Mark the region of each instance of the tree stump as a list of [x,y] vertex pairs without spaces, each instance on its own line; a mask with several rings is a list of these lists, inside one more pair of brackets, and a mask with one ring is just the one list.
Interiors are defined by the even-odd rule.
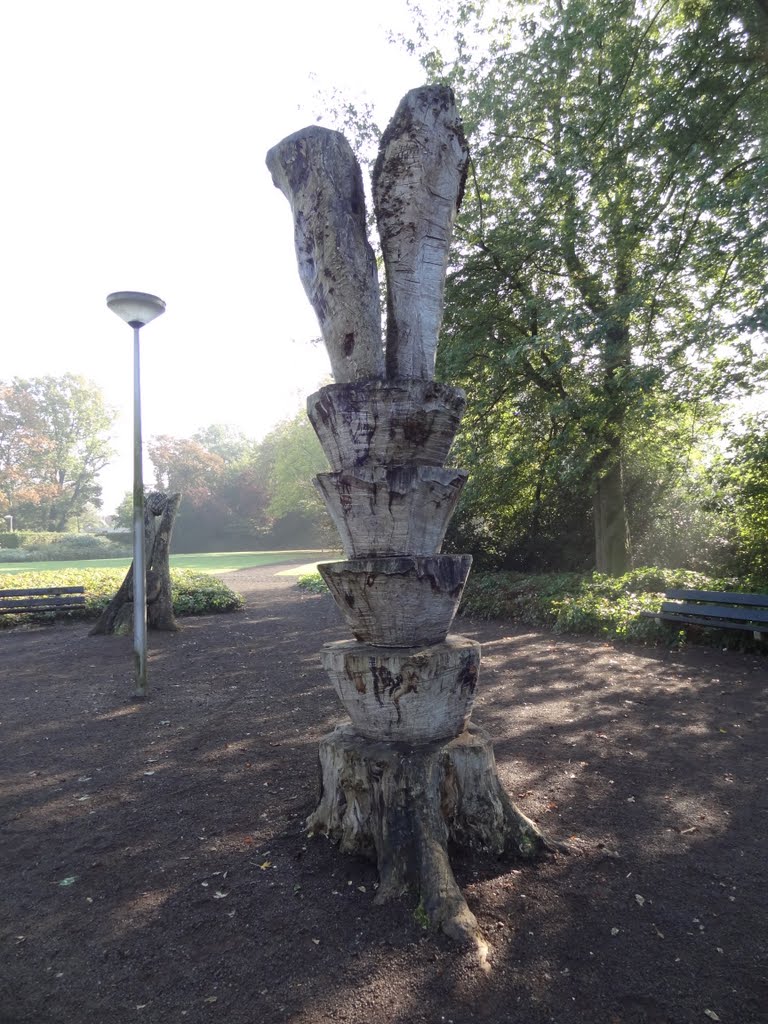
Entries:
[[[146,557],[146,579],[147,625],[149,629],[161,631],[177,631],[179,627],[174,616],[169,565],[170,543],[174,521],[181,498],[180,492],[168,495],[159,492],[150,492],[145,500],[144,519],[144,534]],[[133,577],[134,567],[132,562],[122,584],[91,630],[89,635],[116,634],[123,635],[130,634],[133,629]]]
[[486,947],[477,921],[468,906],[452,872],[448,850],[449,844],[467,850],[532,860],[558,848],[512,803],[499,782],[490,737],[480,728],[471,724],[455,738],[415,746],[371,740],[359,735],[351,725],[343,724],[320,740],[321,794],[319,805],[307,822],[310,832],[329,835],[344,853],[363,855],[376,862],[380,880],[375,902],[382,903],[411,891],[418,894],[419,906],[430,923],[461,943],[482,949]]

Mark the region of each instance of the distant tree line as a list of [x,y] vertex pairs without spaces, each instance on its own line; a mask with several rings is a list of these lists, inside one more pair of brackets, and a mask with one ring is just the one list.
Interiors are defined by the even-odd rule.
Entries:
[[[174,549],[181,551],[303,547],[337,543],[327,514],[311,483],[313,475],[327,468],[326,460],[303,411],[277,426],[259,443],[224,425],[212,425],[189,438],[162,436],[150,438],[146,447],[154,468],[154,487],[169,491],[181,491],[183,498],[174,533]],[[0,518],[0,530],[9,528],[11,516],[16,530],[60,533],[96,523],[103,503],[99,474],[116,454],[110,439],[115,417],[97,386],[83,377],[69,375],[0,381]],[[114,527],[131,527],[132,499],[130,492],[119,506]]]
[[[314,475],[328,468],[325,456],[303,411],[276,427],[259,443],[230,427],[216,423],[188,438],[158,436],[149,440],[146,448],[154,468],[156,488],[171,492],[180,491],[183,497],[174,529],[173,546],[175,551],[275,549],[334,545],[338,543],[326,511],[311,482]],[[117,512],[117,524],[129,528],[131,521],[132,496],[128,493]]]

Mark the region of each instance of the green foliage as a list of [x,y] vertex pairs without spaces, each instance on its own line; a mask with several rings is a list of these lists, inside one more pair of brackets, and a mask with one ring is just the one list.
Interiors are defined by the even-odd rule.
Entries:
[[0,534],[0,546],[3,550],[21,548],[32,548],[46,545],[57,540],[61,535],[55,532],[39,531],[22,531],[17,531]]
[[[274,428],[258,445],[224,425],[215,425],[197,432],[191,440],[162,436],[153,438],[148,446],[159,489],[182,492],[183,498],[174,528],[173,545],[175,551],[251,549],[255,547],[288,548],[325,545],[334,539],[327,512],[312,485],[313,475],[329,467],[304,411]],[[132,520],[132,497],[128,494],[118,510],[117,523],[129,527]]]
[[[430,25],[419,24],[415,45],[431,78],[454,86],[474,160],[457,232],[439,359],[439,375],[465,386],[471,403],[459,449],[475,454],[472,467],[486,466],[462,500],[456,531],[488,540],[498,565],[508,554],[527,565],[577,565],[596,535],[593,564],[619,574],[627,563],[630,537],[648,557],[656,544],[674,554],[675,519],[715,551],[722,538],[688,514],[702,488],[688,487],[701,445],[706,445],[725,402],[757,386],[767,366],[760,348],[768,316],[764,239],[768,230],[768,167],[759,152],[768,130],[768,69],[757,32],[725,3],[643,5],[592,0],[493,5],[458,1],[443,5],[443,24],[455,25],[453,53],[442,53],[430,40]],[[654,524],[654,503],[665,504],[666,526]]]
[[724,463],[721,496],[734,542],[734,561],[737,572],[768,580],[768,413],[747,420],[742,430],[732,436],[730,450]]
[[101,489],[96,476],[108,463],[112,453],[108,435],[114,419],[114,411],[108,408],[99,389],[90,381],[72,374],[0,382],[0,512],[12,514],[17,526],[43,530],[63,531],[70,520],[101,504]]
[[[37,571],[8,574],[0,573],[0,589],[24,589],[38,587],[69,586],[84,586],[86,603],[84,608],[55,613],[60,618],[93,620],[98,617],[119,588],[125,576],[125,568],[88,568],[41,572]],[[243,599],[216,577],[184,569],[171,568],[171,577],[174,612],[180,616],[234,611],[242,607]],[[55,616],[52,612],[41,612],[21,615],[8,614],[0,615],[0,628],[13,626],[30,621],[49,621]]]
[[670,589],[745,590],[743,583],[733,579],[717,578],[686,570],[671,570],[646,566],[616,578],[608,575],[567,573],[540,575],[513,573],[473,574],[465,588],[461,609],[463,614],[490,619],[502,619],[527,625],[548,627],[559,633],[576,633],[638,643],[668,642],[678,632],[642,614],[659,610],[664,592]]
[[0,562],[71,561],[123,557],[130,552],[131,536],[125,536],[119,542],[100,535],[67,533],[26,533],[18,535],[23,538],[23,544],[13,550],[0,550]]
[[315,594],[328,593],[328,588],[319,572],[313,572],[299,576],[296,581],[297,587],[306,592]]

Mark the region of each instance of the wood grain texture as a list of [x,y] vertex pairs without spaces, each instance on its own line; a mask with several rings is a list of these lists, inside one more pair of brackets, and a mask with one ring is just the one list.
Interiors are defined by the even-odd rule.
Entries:
[[379,380],[368,380],[354,383],[328,385],[310,396],[307,401],[308,415],[332,469],[336,471],[399,465],[444,465],[466,406],[466,396],[463,390],[439,382],[415,380],[392,383]]
[[428,86],[407,92],[383,135],[373,174],[373,199],[386,271],[387,307],[386,369],[388,378],[433,378],[436,350],[443,313],[443,295],[453,225],[462,198],[469,158],[467,146],[450,87]]
[[535,824],[514,805],[499,783],[491,740],[485,731],[471,724],[454,739],[417,746],[373,741],[360,735],[351,725],[341,725],[321,740],[319,751],[322,785],[319,805],[307,822],[308,831],[328,835],[347,853],[366,856],[376,861],[380,882],[375,902],[382,903],[411,891],[431,925],[483,955],[488,947],[454,877],[448,853],[449,845],[467,851],[475,850],[529,861],[565,847],[547,840]]
[[445,640],[458,607],[472,561],[472,555],[440,555],[431,557],[380,557],[319,564],[318,568],[355,639],[378,646],[406,647],[437,643]]
[[375,257],[367,238],[365,203],[361,171],[355,155],[342,134],[315,126],[311,126],[284,139],[267,153],[267,164],[275,184],[288,199],[293,213],[295,246],[301,281],[318,318],[336,382],[384,376],[384,363],[378,279]]
[[386,468],[319,474],[315,480],[316,488],[324,500],[338,532],[347,558],[396,555],[434,556],[440,551],[448,524],[468,475],[464,470],[425,466],[396,466]]
[[321,656],[323,665],[356,730],[364,737],[397,742],[428,742],[458,735],[467,723],[475,698],[480,662],[480,644],[466,637],[451,635],[443,643],[410,648],[384,648],[352,641],[343,641],[324,645]]

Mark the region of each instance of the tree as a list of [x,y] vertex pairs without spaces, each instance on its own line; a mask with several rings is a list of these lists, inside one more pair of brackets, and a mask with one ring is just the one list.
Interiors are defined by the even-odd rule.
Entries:
[[624,0],[545,0],[536,4],[506,4],[494,18],[482,2],[455,5],[456,60],[450,65],[437,49],[424,46],[424,62],[432,80],[449,82],[456,90],[474,161],[458,227],[441,344],[441,374],[466,385],[485,446],[493,443],[490,426],[501,409],[516,417],[516,435],[535,462],[519,469],[531,516],[559,495],[590,495],[596,565],[601,572],[622,573],[629,563],[628,468],[639,439],[652,448],[663,434],[665,451],[681,473],[699,409],[708,409],[752,388],[766,369],[755,353],[768,318],[764,247],[768,223],[768,165],[761,154],[768,126],[768,62],[757,30],[722,0],[646,3]]
[[230,513],[220,495],[220,489],[226,473],[226,462],[220,455],[208,450],[199,442],[193,439],[159,435],[148,441],[147,450],[155,470],[155,484],[159,491],[181,493],[183,499],[174,529],[177,548],[181,550],[216,550]]
[[69,520],[81,513],[90,505],[101,506],[101,487],[97,481],[98,474],[108,463],[113,453],[109,439],[109,431],[114,420],[114,411],[107,407],[102,394],[95,384],[81,377],[66,373],[63,377],[44,377],[0,382],[0,506],[14,516],[19,527],[62,532]]
[[740,431],[732,433],[730,447],[723,469],[721,498],[724,504],[736,552],[734,568],[743,576],[752,578],[756,585],[765,586],[768,582],[768,412],[747,419]]
[[[174,544],[177,550],[234,550],[247,546],[271,544],[280,547],[307,546],[331,539],[330,520],[311,483],[312,476],[328,466],[303,412],[274,428],[259,445],[227,426],[214,425],[197,432],[192,438],[177,438],[165,435],[150,439],[147,449],[155,470],[156,486],[162,490],[181,492],[183,499],[174,529]],[[130,525],[130,498],[126,498],[126,524]]]

